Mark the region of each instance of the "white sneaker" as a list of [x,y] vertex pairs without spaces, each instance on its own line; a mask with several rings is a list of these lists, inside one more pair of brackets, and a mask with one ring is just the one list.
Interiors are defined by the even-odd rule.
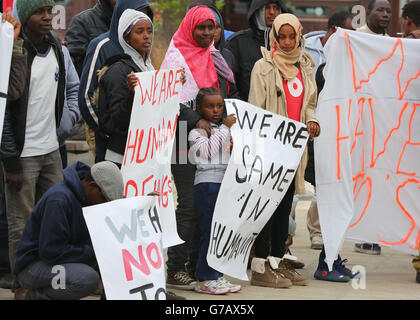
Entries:
[[219,295],[226,294],[230,292],[230,288],[225,285],[222,281],[216,280],[209,280],[205,281],[197,281],[197,283],[194,290],[199,293],[204,293],[214,295]]
[[311,249],[320,250],[322,249],[323,245],[323,240],[321,236],[318,236],[316,235],[312,237],[311,242]]
[[230,281],[223,277],[221,277],[217,280],[220,281],[225,285],[225,286],[229,288],[230,292],[233,293],[238,292],[242,290],[242,286],[238,284],[232,284]]

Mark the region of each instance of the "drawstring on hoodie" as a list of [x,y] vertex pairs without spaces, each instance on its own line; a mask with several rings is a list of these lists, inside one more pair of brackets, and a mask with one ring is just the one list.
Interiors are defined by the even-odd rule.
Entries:
[[265,48],[268,50],[270,50],[270,45],[269,47],[270,42],[269,38],[269,34],[271,30],[271,26],[270,28],[266,28],[264,32],[264,36]]

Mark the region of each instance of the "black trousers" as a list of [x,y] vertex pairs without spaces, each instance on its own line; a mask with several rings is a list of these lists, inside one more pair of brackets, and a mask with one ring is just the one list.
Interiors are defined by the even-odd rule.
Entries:
[[[293,180],[283,199],[267,223],[257,237],[255,244],[255,253],[256,257],[266,259],[269,255],[282,258],[285,253],[285,243],[288,237],[289,221],[289,216],[291,211],[295,189],[295,181]],[[271,242],[271,249],[270,246],[270,240]]]
[[178,271],[187,271],[190,275],[194,275],[198,256],[200,232],[198,216],[195,205],[194,194],[195,165],[189,164],[172,164],[172,171],[177,192],[177,200],[178,204],[176,210],[177,231],[181,239],[185,241],[184,243],[179,245],[168,248],[167,273],[169,277],[173,277]]

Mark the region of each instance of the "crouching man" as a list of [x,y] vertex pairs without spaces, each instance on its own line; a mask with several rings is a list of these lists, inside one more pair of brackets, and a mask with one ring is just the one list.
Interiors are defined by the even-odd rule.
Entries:
[[[51,299],[69,300],[83,298],[95,292],[99,286],[100,280],[96,259],[87,227],[83,215],[82,207],[95,205],[123,198],[123,179],[119,169],[114,163],[105,161],[96,164],[91,168],[82,162],[77,162],[63,171],[64,181],[57,184],[47,191],[34,208],[25,227],[17,252],[14,271],[21,286],[15,293],[15,299],[34,299],[38,300]],[[60,275],[65,283],[56,280]]]

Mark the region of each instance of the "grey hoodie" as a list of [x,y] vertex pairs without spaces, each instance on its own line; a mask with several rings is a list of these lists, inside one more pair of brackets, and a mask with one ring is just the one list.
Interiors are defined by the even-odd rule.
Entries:
[[327,32],[325,31],[313,31],[303,36],[306,40],[305,48],[306,52],[310,54],[311,57],[315,64],[314,71],[315,75],[320,64],[327,62],[323,51],[323,47],[321,41],[321,39],[325,36]]

